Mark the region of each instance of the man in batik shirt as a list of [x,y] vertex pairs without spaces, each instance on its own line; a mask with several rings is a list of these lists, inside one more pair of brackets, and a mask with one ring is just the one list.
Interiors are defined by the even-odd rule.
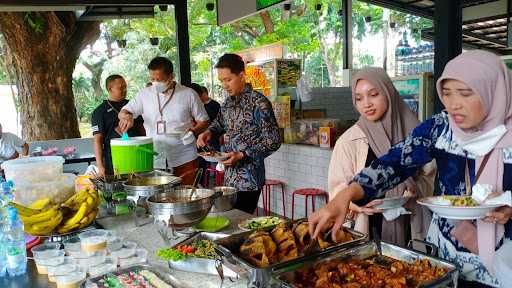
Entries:
[[206,146],[211,137],[218,137],[224,134],[224,151],[228,153],[229,158],[222,162],[226,167],[225,178],[225,185],[235,187],[238,192],[235,208],[252,214],[256,209],[260,193],[265,181],[265,173],[264,160],[281,146],[281,139],[278,127],[270,101],[262,94],[253,90],[251,86],[246,84],[244,63],[241,57],[235,54],[225,54],[219,60],[216,66],[218,77],[226,91],[229,95],[222,106],[217,118],[211,123],[207,131],[199,135],[197,143],[199,147]]

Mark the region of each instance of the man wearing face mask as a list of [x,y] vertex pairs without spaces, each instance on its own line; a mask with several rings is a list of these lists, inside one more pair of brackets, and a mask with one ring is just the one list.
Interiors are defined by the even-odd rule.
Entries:
[[154,167],[158,169],[173,169],[173,174],[182,177],[182,184],[192,184],[195,172],[198,167],[197,152],[195,142],[190,143],[182,141],[182,135],[190,130],[196,136],[207,128],[209,118],[201,101],[196,93],[191,89],[181,85],[174,80],[173,65],[171,61],[164,57],[155,57],[148,65],[149,72],[152,85],[145,88],[120,111],[119,116],[120,121],[119,126],[123,132],[133,126],[133,118],[142,115],[147,135],[153,138],[155,150],[158,154],[155,158]]

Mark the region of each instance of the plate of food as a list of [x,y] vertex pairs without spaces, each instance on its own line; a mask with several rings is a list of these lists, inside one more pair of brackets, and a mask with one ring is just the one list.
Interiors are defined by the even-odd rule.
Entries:
[[223,152],[213,151],[209,151],[207,152],[199,152],[198,154],[204,159],[209,162],[218,162],[226,160],[229,158],[228,154]]
[[471,220],[484,218],[487,213],[499,207],[503,206],[503,204],[479,204],[470,196],[443,195],[443,196],[426,197],[417,200],[418,204],[428,207],[433,212],[444,218],[460,220]]
[[383,202],[382,203],[373,207],[374,208],[384,210],[399,208],[403,206],[410,198],[411,197],[407,197],[399,196],[398,197],[394,197],[379,199]]
[[285,221],[284,219],[278,217],[272,216],[264,216],[262,217],[258,217],[245,220],[241,222],[238,226],[241,230],[246,231],[263,229],[272,228]]

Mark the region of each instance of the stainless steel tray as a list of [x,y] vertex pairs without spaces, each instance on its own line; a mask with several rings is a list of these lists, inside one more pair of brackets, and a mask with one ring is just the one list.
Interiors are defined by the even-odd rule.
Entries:
[[[181,261],[168,261],[169,268],[172,270],[174,269],[183,271],[208,274],[218,275],[216,268],[216,259],[210,259],[191,257],[189,257]],[[176,248],[179,245],[187,245],[198,239],[203,240],[207,240],[214,241],[228,236],[228,234],[200,232],[185,240],[175,245]],[[236,278],[239,275],[227,267],[223,266],[224,276]]]
[[[354,240],[347,242],[335,245],[309,255],[303,255],[291,260],[273,264],[263,268],[260,268],[255,266],[239,256],[239,251],[240,247],[250,234],[255,231],[249,231],[229,236],[225,238],[214,241],[218,254],[222,257],[223,264],[241,276],[246,276],[248,279],[248,287],[267,287],[270,285],[273,271],[279,270],[285,267],[295,266],[297,264],[302,263],[314,255],[325,255],[331,252],[356,245],[364,242],[368,239],[366,235],[352,229],[344,228],[352,234]],[[301,219],[294,221],[295,222],[302,221]]]
[[125,267],[127,268],[119,269],[114,272],[108,273],[98,276],[92,278],[88,278],[81,286],[83,288],[91,288],[95,287],[96,288],[95,284],[102,280],[105,276],[110,275],[119,275],[128,272],[132,271],[147,270],[152,272],[158,276],[159,278],[172,287],[179,288],[183,288],[187,286],[171,275],[162,271],[161,270],[149,265],[134,265],[136,266]]
[[[330,260],[351,258],[364,259],[378,254],[377,250],[377,246],[375,242],[371,241],[349,248],[336,251],[327,255],[311,257],[301,264],[286,268],[281,269],[273,274],[273,279],[277,287],[296,288],[298,287],[292,284],[297,270],[319,264]],[[442,277],[429,283],[425,283],[419,287],[457,287],[457,281],[459,272],[455,265],[444,260],[417,251],[403,248],[389,243],[381,242],[382,248],[382,255],[406,262],[411,263],[419,259],[427,259],[435,266],[447,268],[448,272]]]

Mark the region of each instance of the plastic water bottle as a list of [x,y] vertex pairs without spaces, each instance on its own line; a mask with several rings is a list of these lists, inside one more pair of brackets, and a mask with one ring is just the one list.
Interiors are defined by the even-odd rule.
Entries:
[[4,236],[6,245],[7,263],[7,271],[10,276],[15,276],[25,274],[27,265],[26,247],[24,233],[24,227],[22,221],[19,219],[17,210],[13,207],[9,207],[7,215],[7,230]]
[[5,201],[4,200],[4,195],[3,190],[4,189],[0,190],[0,278],[5,277],[6,273],[7,261],[5,245],[6,245],[4,240],[7,220],[7,206]]

